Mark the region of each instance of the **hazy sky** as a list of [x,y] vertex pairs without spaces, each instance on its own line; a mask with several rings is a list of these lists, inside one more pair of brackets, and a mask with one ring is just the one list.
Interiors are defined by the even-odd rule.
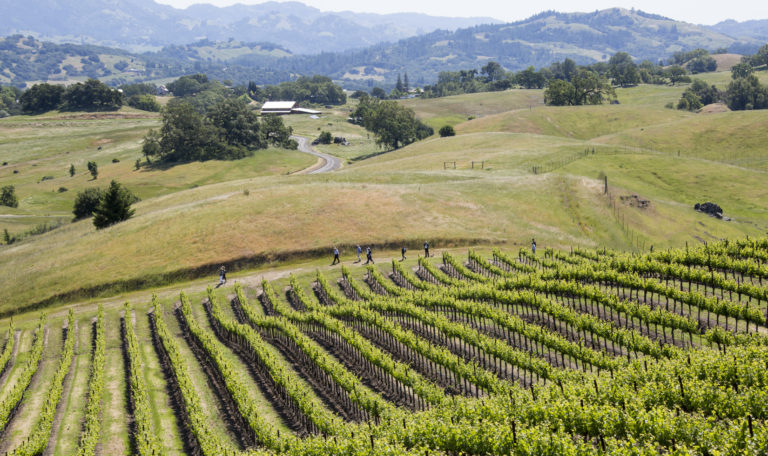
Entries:
[[[613,7],[635,8],[651,13],[659,14],[674,19],[697,24],[711,25],[726,19],[735,19],[741,21],[752,19],[768,19],[768,1],[764,0],[695,1],[685,0],[650,0],[634,1],[612,0],[585,0],[577,2],[561,0],[523,1],[485,0],[455,1],[435,0],[423,0],[416,2],[409,0],[385,0],[371,1],[349,0],[302,0],[301,2],[325,11],[346,11],[383,13],[402,12],[420,12],[438,16],[485,16],[507,21],[521,20],[545,10],[554,10],[564,12],[586,12]],[[168,4],[178,8],[184,8],[194,3],[207,3],[219,6],[225,6],[237,3],[252,4],[265,3],[259,0],[155,0],[161,3]]]

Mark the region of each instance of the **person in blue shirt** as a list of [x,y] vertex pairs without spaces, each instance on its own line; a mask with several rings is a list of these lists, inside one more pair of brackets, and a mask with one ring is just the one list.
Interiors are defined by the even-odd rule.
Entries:
[[356,249],[357,257],[357,263],[359,263],[361,262],[361,258],[360,256],[362,252],[360,245],[357,245]]
[[335,245],[333,250],[334,258],[332,264],[333,265],[340,263],[339,256],[339,252],[336,246],[335,248]]
[[535,239],[532,239],[532,252],[535,256],[536,252],[536,243]]

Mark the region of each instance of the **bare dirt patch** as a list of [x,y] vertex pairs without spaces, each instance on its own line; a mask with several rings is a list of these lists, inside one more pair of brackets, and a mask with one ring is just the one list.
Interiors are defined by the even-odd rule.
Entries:
[[103,139],[102,139],[91,141],[91,145],[94,146],[100,146],[114,142],[114,140],[112,139],[105,138]]
[[103,455],[122,454],[129,454],[125,437],[128,433],[128,424],[129,419],[126,414],[127,407],[126,386],[124,379],[122,350],[119,344],[119,328],[107,318],[105,330],[107,341],[115,340],[114,344],[108,342],[106,351],[105,382],[105,394],[103,398],[103,413],[102,417],[103,423],[101,443],[96,448],[97,454]]
[[160,115],[155,115],[135,113],[123,113],[106,112],[102,113],[94,113],[72,114],[58,116],[57,118],[62,119],[94,120],[101,119],[139,119],[156,118]]
[[723,113],[731,111],[729,107],[723,103],[715,103],[704,106],[698,111],[703,114]]

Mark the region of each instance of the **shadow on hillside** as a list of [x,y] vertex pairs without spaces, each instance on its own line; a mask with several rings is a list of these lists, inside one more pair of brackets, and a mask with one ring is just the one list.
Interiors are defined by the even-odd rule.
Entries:
[[372,158],[391,152],[398,150],[399,149],[390,149],[384,151],[376,152],[359,156],[348,159],[349,163],[353,163],[364,160]]

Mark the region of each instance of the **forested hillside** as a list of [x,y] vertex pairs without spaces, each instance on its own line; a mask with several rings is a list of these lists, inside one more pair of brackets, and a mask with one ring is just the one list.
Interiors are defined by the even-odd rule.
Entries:
[[[273,84],[303,75],[322,74],[342,83],[346,88],[367,89],[377,86],[391,87],[399,74],[408,73],[413,86],[434,83],[441,71],[454,71],[483,65],[490,61],[498,62],[506,71],[517,71],[532,66],[540,68],[568,58],[582,65],[605,61],[618,52],[627,52],[635,61],[667,62],[677,53],[700,48],[711,51],[751,54],[766,43],[752,38],[737,39],[702,26],[694,25],[639,11],[614,8],[590,13],[567,13],[545,12],[516,23],[481,25],[452,32],[441,30],[392,43],[382,43],[353,51],[300,55],[291,51],[290,41],[277,34],[269,37],[272,42],[218,41],[207,39],[184,45],[170,45],[156,52],[129,54],[125,51],[85,45],[57,45],[15,35],[0,42],[0,83],[18,85],[33,81],[94,77],[105,78],[114,85],[132,81],[151,81],[199,72],[224,80]],[[312,33],[329,33],[326,23],[316,25]],[[356,40],[357,47],[368,43],[364,40]]]
[[336,52],[414,36],[438,29],[451,30],[483,23],[500,22],[490,18],[448,18],[409,13],[387,15],[325,12],[298,2],[266,2],[253,5],[238,4],[222,8],[211,5],[198,4],[182,10],[150,0],[38,0],[33,9],[24,0],[4,0],[0,5],[0,36],[14,34],[31,34],[44,40],[96,44],[125,48],[138,52],[158,49],[169,45],[190,43],[205,38],[217,41],[226,41],[232,38],[244,41],[266,41],[277,42],[296,53]]

